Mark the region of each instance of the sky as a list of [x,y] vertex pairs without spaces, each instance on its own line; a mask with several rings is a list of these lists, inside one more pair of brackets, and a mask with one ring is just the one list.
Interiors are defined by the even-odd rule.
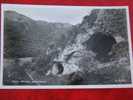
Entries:
[[54,6],[38,5],[23,5],[9,4],[5,4],[3,5],[2,6],[2,7],[4,11],[7,10],[12,10],[24,15],[25,15],[35,20],[42,20],[50,22],[56,22],[65,23],[69,23],[73,25],[77,24],[81,22],[84,16],[90,14],[90,12],[92,9],[87,7],[71,6]]

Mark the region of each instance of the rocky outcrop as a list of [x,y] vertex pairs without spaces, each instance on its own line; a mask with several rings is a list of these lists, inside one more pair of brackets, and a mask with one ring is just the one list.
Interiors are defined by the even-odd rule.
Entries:
[[94,31],[99,32],[106,33],[104,34],[109,33],[114,36],[120,36],[126,39],[127,39],[127,17],[126,10],[124,9],[103,9],[102,11],[102,8],[99,12],[97,19],[95,23]]
[[[104,9],[102,9],[98,11],[93,11],[97,13],[92,13],[88,16],[85,16],[83,21],[79,26],[81,30],[85,30],[84,31],[79,31],[75,38],[75,42],[68,46],[66,46],[63,52],[62,51],[58,60],[63,62],[64,63],[64,67],[65,69],[67,63],[71,66],[76,65],[75,69],[77,67],[79,68],[73,72],[70,72],[69,74],[72,80],[72,84],[83,84],[99,84],[120,83],[130,83],[131,79],[130,74],[131,74],[130,70],[129,49],[127,30],[126,14],[126,10],[122,9],[108,9],[110,10]],[[95,15],[93,22],[93,24],[90,21],[92,17],[89,17],[92,16],[91,14]],[[67,58],[69,54],[72,54],[68,61],[66,63],[65,58]]]

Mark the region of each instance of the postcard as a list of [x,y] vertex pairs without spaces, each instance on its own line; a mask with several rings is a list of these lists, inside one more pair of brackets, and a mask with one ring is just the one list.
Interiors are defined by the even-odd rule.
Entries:
[[26,88],[43,89],[52,89],[57,88],[61,89],[82,88],[122,88],[133,87],[133,63],[131,43],[131,37],[129,15],[128,6],[73,6],[51,5],[43,5],[9,4],[2,4],[1,9],[1,55],[0,78],[0,88],[7,88],[11,89],[16,88],[28,89]]

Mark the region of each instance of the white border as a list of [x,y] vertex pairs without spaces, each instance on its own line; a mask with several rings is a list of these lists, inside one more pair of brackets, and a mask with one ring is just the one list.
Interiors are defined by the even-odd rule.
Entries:
[[31,5],[27,4],[29,5],[25,4],[1,4],[1,60],[0,73],[1,71],[0,76],[0,89],[86,89],[90,88],[90,89],[94,88],[92,89],[103,88],[133,88],[133,59],[132,55],[133,56],[132,52],[131,37],[130,23],[129,16],[129,10],[128,6],[64,6],[67,7],[86,7],[91,8],[106,9],[112,9],[112,8],[114,9],[125,8],[127,12],[127,27],[128,35],[129,49],[130,57],[130,61],[131,67],[130,65],[131,73],[131,77],[132,83],[130,84],[124,84],[108,85],[59,85],[61,86],[57,85],[54,86],[52,85],[47,86],[49,85],[41,86],[34,85],[30,86],[29,85],[19,86],[7,86],[3,85],[3,53],[4,49],[3,51],[4,47],[3,49],[4,40],[3,42],[4,36],[4,31],[3,33],[4,27],[3,29],[4,24],[3,22],[4,18],[4,14],[3,10],[4,12],[3,6],[6,5],[11,5],[26,6],[36,7],[41,6],[50,6],[63,7],[63,5]]

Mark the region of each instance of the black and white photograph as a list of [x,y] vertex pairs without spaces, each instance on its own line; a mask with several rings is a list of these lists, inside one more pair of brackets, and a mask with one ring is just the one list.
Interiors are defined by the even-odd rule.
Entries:
[[76,6],[66,6],[44,5],[31,5],[9,4],[2,4],[2,25],[1,40],[3,41],[1,45],[1,78],[2,86],[21,86],[19,87],[28,86],[50,86],[48,87],[57,86],[65,86],[67,89],[67,86],[84,86],[88,87],[92,85],[94,86],[128,85],[132,85],[132,62],[131,37],[128,11],[128,7],[123,6],[115,7],[110,7]]

